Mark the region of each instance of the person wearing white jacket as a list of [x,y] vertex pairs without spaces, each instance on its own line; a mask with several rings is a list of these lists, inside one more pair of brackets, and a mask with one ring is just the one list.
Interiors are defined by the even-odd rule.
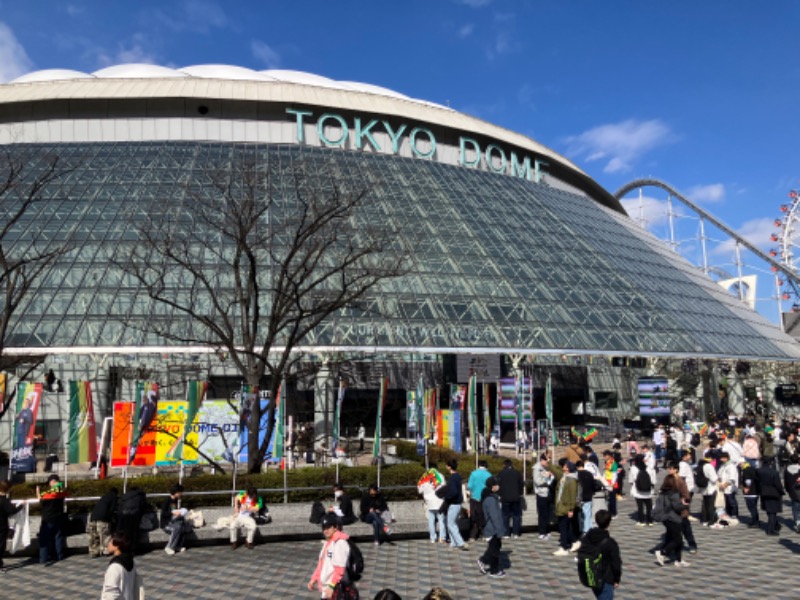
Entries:
[[[656,480],[656,474],[654,468],[650,468],[646,467],[644,460],[641,456],[637,456],[630,470],[631,492],[632,497],[636,500],[638,521],[637,526],[653,526],[652,513],[653,499],[652,501],[654,487]],[[644,485],[643,481],[638,484],[640,471],[646,473],[649,477],[649,485]],[[642,480],[647,479],[643,477]]]
[[[444,500],[436,495],[435,476],[438,472],[433,465],[418,483],[417,489],[419,494],[423,497],[424,504],[428,521],[430,539],[431,543],[436,543],[437,539],[437,530],[436,525],[438,520],[438,539],[440,543],[446,543],[446,537],[445,516],[440,510]],[[442,477],[439,473],[438,477],[441,481]]]
[[102,589],[101,600],[139,600],[144,597],[143,582],[136,569],[133,556],[130,552],[130,544],[121,532],[115,532],[108,543],[107,550],[113,556],[106,571]]
[[708,480],[708,485],[703,488],[697,487],[697,491],[702,494],[702,498],[701,521],[703,526],[711,526],[716,520],[716,515],[715,502],[718,489],[718,475],[713,465],[705,459],[698,461],[698,468],[702,468],[703,472]]
[[723,490],[725,503],[725,511],[730,520],[731,524],[738,524],[738,505],[736,495],[739,485],[739,475],[737,466],[727,452],[722,452],[720,458],[722,465],[719,471],[719,487]]

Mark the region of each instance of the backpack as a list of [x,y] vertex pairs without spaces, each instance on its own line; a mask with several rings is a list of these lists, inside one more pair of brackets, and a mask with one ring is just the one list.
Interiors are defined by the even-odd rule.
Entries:
[[348,538],[349,552],[349,556],[346,567],[347,573],[350,581],[353,582],[360,580],[364,569],[364,559],[362,553],[356,544],[352,539]]
[[137,490],[133,490],[123,494],[119,501],[118,510],[120,515],[132,517],[142,514],[142,499],[143,493]]
[[667,515],[666,495],[663,493],[659,494],[653,507],[652,514],[652,518],[654,522],[663,522]]
[[605,575],[608,567],[602,550],[608,539],[604,539],[597,547],[587,547],[588,544],[583,543],[577,554],[577,569],[580,582],[586,587],[596,590],[601,590],[605,583]]
[[652,490],[652,480],[650,475],[646,469],[639,469],[635,481],[635,487],[638,492],[646,493],[650,493]]
[[309,520],[310,523],[318,525],[321,524],[322,520],[326,514],[326,510],[321,501],[317,500],[312,505],[311,514]]
[[706,488],[709,484],[709,480],[707,476],[704,471],[704,467],[707,463],[703,460],[700,460],[697,465],[694,472],[695,483],[698,488]]

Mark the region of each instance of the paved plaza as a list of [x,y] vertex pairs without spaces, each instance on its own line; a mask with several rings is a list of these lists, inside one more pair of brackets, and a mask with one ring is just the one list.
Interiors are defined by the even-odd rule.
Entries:
[[[761,531],[742,526],[714,531],[695,524],[695,533],[700,549],[697,555],[683,555],[693,565],[681,570],[669,564],[659,568],[651,552],[664,527],[638,528],[630,517],[636,506],[629,497],[620,503],[620,517],[612,523],[612,534],[620,543],[624,564],[623,582],[616,597],[653,600],[659,598],[690,599],[709,597],[718,600],[741,598],[796,599],[800,597],[800,536],[789,529],[786,506],[780,537],[768,537]],[[424,539],[400,539],[377,548],[366,538],[359,543],[365,556],[366,573],[359,585],[362,598],[368,599],[385,586],[393,589],[405,599],[420,599],[434,586],[442,586],[457,598],[534,598],[539,599],[594,598],[590,591],[579,584],[573,557],[554,557],[557,534],[549,542],[540,541],[534,532],[527,532],[518,540],[504,540],[508,576],[500,581],[480,574],[475,561],[486,545],[482,543],[467,552],[453,551]],[[262,543],[253,550],[241,548],[233,552],[228,545],[199,547],[171,557],[156,549],[136,559],[145,581],[148,599],[154,599],[293,598],[313,600],[318,595],[305,589],[320,547],[320,541]],[[44,567],[21,558],[6,558],[7,572],[1,576],[0,598],[70,599],[99,598],[107,558],[90,559],[82,549],[60,563]],[[533,525],[535,513],[527,512],[523,524]]]

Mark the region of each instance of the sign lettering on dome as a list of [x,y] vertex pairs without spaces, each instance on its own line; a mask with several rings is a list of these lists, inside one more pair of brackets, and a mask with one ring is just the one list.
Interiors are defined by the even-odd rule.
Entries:
[[[312,127],[321,146],[331,148],[353,148],[357,150],[369,150],[380,153],[399,155],[407,141],[411,156],[416,158],[440,160],[435,134],[429,128],[402,123],[396,128],[386,120],[354,118],[350,123],[340,114],[328,112],[316,116],[312,111],[290,108],[286,108],[287,114],[294,116],[296,123],[296,142],[300,144],[311,143],[306,134],[306,126]],[[454,163],[464,167],[485,170],[495,173],[515,176],[538,183],[546,173],[547,162],[525,155],[521,157],[513,150],[509,152],[497,143],[490,143],[483,147],[478,140],[461,134]]]

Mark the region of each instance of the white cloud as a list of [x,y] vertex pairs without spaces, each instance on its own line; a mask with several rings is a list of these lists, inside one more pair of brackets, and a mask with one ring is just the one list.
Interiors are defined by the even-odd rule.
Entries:
[[165,9],[157,9],[151,13],[147,13],[146,20],[154,19],[175,32],[191,32],[204,34],[215,28],[222,28],[228,26],[228,19],[223,9],[216,3],[210,0],[185,0],[177,6],[170,6]]
[[[758,248],[766,250],[771,247],[777,247],[777,243],[771,241],[770,236],[774,233],[779,232],[779,228],[775,227],[774,218],[766,217],[753,219],[746,222],[736,230],[737,234]],[[710,250],[710,253],[716,255],[727,255],[734,257],[736,241],[731,238],[724,241]]]
[[724,184],[716,183],[717,184],[702,185],[694,186],[688,190],[687,197],[694,202],[703,203],[715,203],[723,201],[725,198],[725,192],[726,192]]
[[587,162],[607,160],[603,171],[607,173],[621,173],[629,171],[635,163],[647,153],[657,147],[673,141],[675,137],[668,126],[659,119],[647,120],[628,119],[619,123],[602,125],[586,131],[578,135],[566,138],[567,154],[573,157],[584,157]]
[[254,57],[265,65],[269,69],[271,69],[279,67],[281,61],[279,53],[262,41],[255,40],[251,42],[251,51]]
[[641,225],[646,229],[650,230],[667,222],[668,216],[668,207],[667,202],[643,195],[640,200],[638,196],[621,199],[621,204],[632,220]]
[[148,45],[147,40],[142,33],[137,33],[132,36],[130,40],[119,42],[115,50],[110,50],[97,46],[88,46],[85,54],[92,59],[100,68],[115,65],[129,63],[159,64],[155,53],[148,49]]
[[19,43],[11,29],[4,23],[0,21],[0,82],[7,82],[33,70],[33,63],[27,54],[23,46]]
[[476,25],[469,23],[463,26],[458,30],[457,34],[459,38],[463,39],[469,37],[474,31]]
[[519,50],[521,47],[520,43],[516,41],[510,31],[503,30],[498,32],[492,43],[488,47],[486,50],[486,56],[488,60],[493,60],[499,57]]

